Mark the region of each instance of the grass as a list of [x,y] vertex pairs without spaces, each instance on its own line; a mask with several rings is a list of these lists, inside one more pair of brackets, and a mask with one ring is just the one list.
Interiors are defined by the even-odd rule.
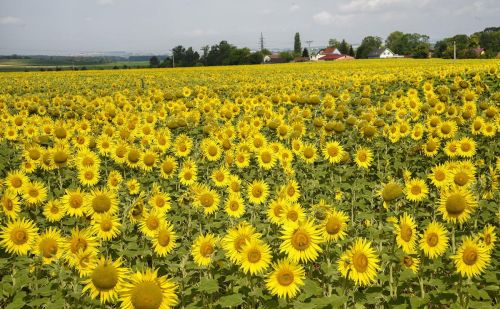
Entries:
[[149,67],[149,61],[120,61],[104,63],[72,63],[68,61],[56,64],[44,59],[0,59],[0,72],[29,71],[38,71],[42,69],[53,69],[60,68],[63,70],[69,70],[74,67],[80,69],[84,67],[88,69],[113,69],[114,67],[123,68],[124,66],[131,67]]

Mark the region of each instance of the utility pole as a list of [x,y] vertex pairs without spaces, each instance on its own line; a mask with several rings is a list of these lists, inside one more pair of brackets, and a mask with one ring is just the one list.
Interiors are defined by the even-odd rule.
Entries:
[[171,52],[172,50],[172,68],[175,68],[175,58],[174,51],[172,48]]
[[312,54],[311,47],[311,43],[314,41],[310,40],[307,40],[306,42],[308,45],[308,50],[309,56],[310,58]]
[[262,32],[261,33],[259,42],[260,44],[260,50],[263,51],[264,49],[264,38]]
[[456,60],[456,41],[453,42],[454,54],[454,60]]

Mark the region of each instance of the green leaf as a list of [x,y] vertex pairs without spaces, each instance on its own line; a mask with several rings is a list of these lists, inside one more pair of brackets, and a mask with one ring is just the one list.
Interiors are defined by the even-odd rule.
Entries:
[[218,281],[214,279],[204,278],[203,277],[200,281],[199,288],[198,286],[198,291],[203,292],[207,292],[205,293],[211,294],[219,290]]
[[239,305],[243,303],[243,295],[242,295],[238,293],[236,294],[234,294],[221,297],[218,302],[219,304],[220,305],[225,308],[230,307],[234,307]]
[[305,294],[309,297],[315,295],[322,295],[323,291],[323,290],[318,283],[310,279],[305,279],[304,282],[305,284],[303,288]]

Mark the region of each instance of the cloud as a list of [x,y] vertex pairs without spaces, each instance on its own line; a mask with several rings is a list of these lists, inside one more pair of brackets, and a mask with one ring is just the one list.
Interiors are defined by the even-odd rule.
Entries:
[[216,31],[208,29],[193,29],[193,30],[185,32],[184,34],[187,36],[194,37],[203,37],[210,36],[218,34]]
[[288,9],[292,12],[294,12],[299,10],[300,8],[300,6],[296,4],[294,4]]
[[2,16],[4,17],[0,17],[0,25],[23,25],[26,23],[21,18],[12,16]]
[[97,0],[97,2],[96,0],[97,4],[102,5],[110,5],[115,3],[115,0]]
[[313,20],[317,23],[323,25],[327,25],[332,23],[333,21],[333,15],[326,11],[321,11],[313,16]]

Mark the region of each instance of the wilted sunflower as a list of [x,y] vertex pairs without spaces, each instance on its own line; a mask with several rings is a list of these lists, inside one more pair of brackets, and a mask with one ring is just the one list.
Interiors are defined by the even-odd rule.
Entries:
[[38,229],[33,222],[29,219],[23,218],[19,218],[12,221],[3,226],[0,235],[1,240],[0,245],[4,248],[7,253],[14,253],[18,255],[27,255],[32,248],[35,242],[38,235],[37,234]]
[[453,187],[441,191],[438,210],[443,216],[444,219],[448,222],[455,223],[457,222],[461,224],[469,219],[471,213],[477,205],[477,202],[470,191],[467,189],[459,187]]
[[246,243],[242,246],[240,256],[240,267],[245,273],[249,273],[252,275],[261,273],[267,269],[272,260],[271,249],[267,244],[260,240],[255,238],[250,238],[252,239],[246,241]]
[[122,309],[135,309],[144,308],[167,309],[175,307],[178,303],[178,296],[176,295],[177,285],[172,282],[164,276],[158,278],[157,270],[148,269],[144,272],[138,272],[130,276],[129,281],[124,283],[119,292]]
[[268,274],[266,281],[266,286],[269,291],[272,295],[276,295],[281,298],[293,298],[297,295],[300,290],[300,286],[304,286],[305,272],[302,266],[298,264],[285,259],[283,259],[274,264],[273,265],[273,271]]
[[371,246],[372,243],[363,238],[357,238],[347,251],[345,251],[340,258],[338,264],[339,271],[346,277],[354,281],[356,285],[368,285],[376,281],[377,273],[380,267],[379,264],[379,260],[375,253],[375,251]]
[[473,277],[478,276],[482,273],[489,263],[491,258],[490,253],[486,247],[481,243],[475,242],[471,237],[465,237],[462,242],[461,246],[457,249],[456,253],[452,257],[458,272],[463,277],[467,276],[469,278]]
[[101,303],[114,303],[118,298],[118,292],[124,283],[127,272],[125,268],[121,267],[122,263],[120,259],[114,261],[107,258],[101,257],[98,261],[91,266],[91,270],[90,277],[83,281],[84,286],[82,290],[83,294],[88,291],[92,299],[100,298],[99,299]]
[[283,241],[280,246],[280,252],[285,252],[288,256],[289,260],[296,262],[302,262],[315,261],[319,255],[324,250],[318,245],[322,242],[321,233],[313,223],[312,221],[305,221],[298,224],[299,225],[291,224],[284,224],[282,232],[282,236],[280,237]]
[[441,223],[437,222],[430,222],[427,226],[421,237],[419,245],[420,249],[424,252],[425,255],[432,259],[441,255],[446,251],[448,244],[448,238],[446,230]]
[[396,240],[398,247],[401,247],[404,252],[408,254],[411,254],[415,252],[415,247],[417,239],[416,225],[414,219],[409,215],[405,212],[400,218],[398,223],[394,225],[394,232],[396,236]]
[[195,263],[200,266],[208,266],[212,261],[213,255],[215,254],[215,250],[218,243],[218,236],[209,233],[205,235],[199,235],[192,245],[191,252],[193,256]]

